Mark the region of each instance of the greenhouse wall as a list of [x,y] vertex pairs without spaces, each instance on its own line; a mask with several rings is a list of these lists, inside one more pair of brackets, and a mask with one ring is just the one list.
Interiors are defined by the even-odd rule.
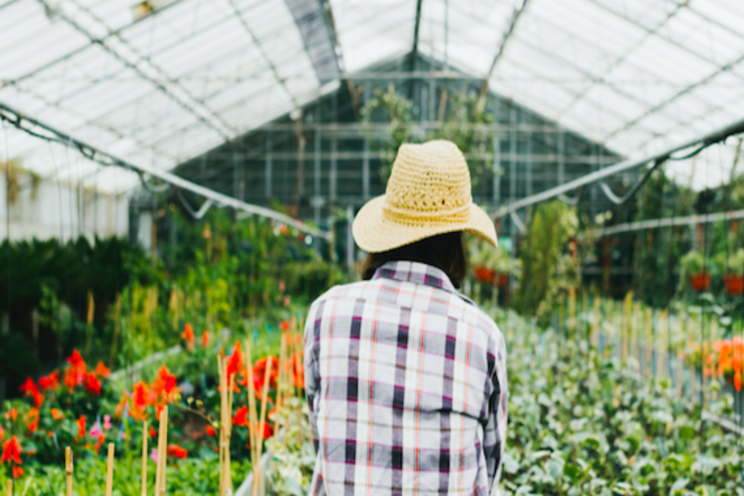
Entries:
[[[128,232],[128,221],[129,201],[127,194],[108,194],[46,179],[40,179],[30,174],[18,171],[17,178],[11,177],[11,188],[7,187],[8,182],[4,173],[0,179],[0,217],[2,224],[0,239],[6,239],[9,235],[11,240],[50,239],[54,238],[64,241],[84,236],[92,242],[96,237],[125,236]],[[8,191],[12,197],[8,203]]]

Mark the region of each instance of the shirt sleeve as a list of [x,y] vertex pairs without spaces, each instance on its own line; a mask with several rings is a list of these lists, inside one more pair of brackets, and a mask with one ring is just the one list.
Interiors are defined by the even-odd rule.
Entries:
[[317,419],[315,411],[316,407],[315,401],[319,386],[317,367],[317,350],[315,345],[316,339],[316,325],[317,305],[313,303],[308,313],[305,325],[304,334],[304,374],[306,399],[308,403],[309,411],[309,417],[312,428],[313,442],[316,453],[318,452],[318,440]]
[[484,449],[487,466],[488,478],[491,496],[496,496],[500,495],[499,486],[504,450],[506,445],[507,423],[507,384],[505,344],[500,332],[495,342],[494,357],[494,369],[490,378],[491,392],[489,399],[489,409],[487,421],[484,431]]

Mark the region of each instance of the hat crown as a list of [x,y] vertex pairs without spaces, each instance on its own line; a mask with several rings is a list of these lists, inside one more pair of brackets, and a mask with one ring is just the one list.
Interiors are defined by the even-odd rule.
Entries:
[[454,143],[442,139],[421,144],[405,144],[400,147],[386,188],[385,201],[385,208],[401,213],[409,213],[415,216],[425,215],[430,216],[446,215],[450,213],[462,211],[470,205],[472,201],[469,169],[462,153]]

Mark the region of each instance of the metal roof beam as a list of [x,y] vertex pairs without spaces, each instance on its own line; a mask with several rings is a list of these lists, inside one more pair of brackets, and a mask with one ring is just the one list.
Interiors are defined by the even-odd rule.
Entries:
[[497,64],[504,52],[506,46],[511,37],[517,22],[520,16],[527,6],[528,0],[522,0],[522,5],[518,8],[514,8],[509,24],[503,35],[487,74],[483,79],[479,92],[479,105],[483,106],[485,95],[488,89],[488,82]]
[[708,145],[719,142],[734,134],[744,133],[744,120],[741,120],[663,151],[641,159],[627,160],[617,164],[591,173],[577,179],[534,195],[519,200],[501,208],[491,215],[495,219],[502,218],[522,208],[555,198],[577,189],[600,181],[620,173],[632,170],[652,162],[668,160],[673,153],[699,145]]
[[[224,121],[182,88],[174,83],[163,71],[148,60],[131,47],[118,35],[111,37],[106,36],[111,33],[102,21],[98,19],[74,0],[70,0],[56,7],[65,21],[90,39],[93,43],[97,43],[114,57],[133,70],[145,80],[167,95],[184,109],[212,128],[225,139],[231,139],[236,133]],[[38,0],[46,8],[54,10],[55,8],[48,4],[48,0]]]
[[271,219],[294,227],[303,232],[328,239],[332,236],[328,233],[307,225],[301,221],[267,208],[247,203],[237,199],[189,181],[172,173],[146,166],[130,163],[88,144],[20,112],[5,104],[0,103],[0,109],[14,115],[19,126],[25,121],[54,135],[61,141],[76,147],[81,152],[85,151],[92,156],[98,155],[110,160],[113,165],[155,177],[173,186],[187,190],[214,202],[218,205],[229,207],[255,215]]
[[411,53],[415,55],[418,51],[418,46],[420,27],[421,16],[422,6],[423,0],[417,0],[416,9],[415,19],[413,40]]

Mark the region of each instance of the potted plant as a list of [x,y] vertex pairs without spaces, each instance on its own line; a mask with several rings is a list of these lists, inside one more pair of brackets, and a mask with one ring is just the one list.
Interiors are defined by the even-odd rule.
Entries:
[[726,253],[719,254],[716,258],[716,264],[719,268],[721,273],[724,274],[723,279],[725,289],[728,294],[733,295],[740,295],[744,294],[744,249],[740,249],[727,257]]
[[683,268],[685,277],[689,278],[690,283],[694,291],[699,292],[706,291],[710,284],[710,261],[705,258],[699,251],[693,250],[682,257],[681,261]]
[[474,268],[474,273],[476,280],[490,284],[502,287],[506,285],[509,275],[518,271],[519,267],[519,261],[511,257],[505,248],[499,247],[495,249],[485,243],[477,243],[471,248],[470,260]]

